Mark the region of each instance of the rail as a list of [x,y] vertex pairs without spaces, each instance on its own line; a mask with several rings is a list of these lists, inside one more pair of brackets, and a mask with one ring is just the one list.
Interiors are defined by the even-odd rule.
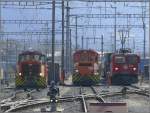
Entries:
[[99,102],[103,102],[104,103],[105,102],[103,98],[99,95],[93,86],[91,86],[91,88],[93,92],[94,93],[96,98]]
[[87,113],[87,107],[86,102],[83,94],[81,100],[82,98],[82,102],[83,110],[85,113]]
[[[86,100],[89,99],[95,99],[95,98],[101,103],[105,103],[104,99],[103,98],[114,96],[118,96],[123,95],[121,91],[116,92],[98,93],[98,91],[96,91],[96,89],[92,86],[91,88],[93,92],[93,94],[86,94],[83,89],[83,87],[80,87],[79,95],[74,96],[62,97],[58,99],[59,104],[60,103],[65,102],[71,102],[76,101],[74,100],[81,101],[82,103],[82,107],[84,112],[88,112]],[[10,98],[5,100],[1,101],[0,106],[1,104],[1,108],[6,108],[4,107],[8,108],[3,111],[6,112],[10,112],[14,111],[13,112],[18,110],[21,109],[29,107],[32,107],[38,105],[42,105],[47,104],[51,101],[47,98],[37,99],[33,99],[27,98],[23,100],[21,100],[13,101],[13,98],[14,100],[16,94],[14,92],[14,95]],[[145,96],[149,97],[149,93],[145,91],[141,90],[135,90],[131,89],[126,92],[126,94],[136,94]],[[33,91],[29,92],[27,93],[30,93],[35,92]],[[20,91],[16,92],[16,93],[20,93],[18,92]]]
[[79,94],[81,95],[81,99],[82,107],[84,112],[87,113],[87,106],[84,93],[83,91],[83,87],[80,87],[80,91]]

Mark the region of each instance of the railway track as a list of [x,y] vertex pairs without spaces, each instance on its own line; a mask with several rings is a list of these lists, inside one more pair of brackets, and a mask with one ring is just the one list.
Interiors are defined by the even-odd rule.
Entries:
[[83,112],[87,113],[88,109],[87,111],[87,103],[85,97],[85,90],[84,92],[83,87],[80,87],[79,93],[81,96],[81,100],[80,101],[82,106]]
[[2,104],[8,102],[19,100],[30,98],[32,97],[32,93],[36,92],[36,90],[32,90],[24,92],[26,91],[23,90],[16,90],[18,91],[14,91],[11,95],[11,96],[1,101],[0,104]]
[[1,104],[6,103],[4,102],[9,102],[15,99],[16,98],[16,94],[21,93],[24,91],[22,90],[18,90],[20,91],[15,91],[15,92],[11,94],[11,96],[7,98],[2,100],[0,103]]
[[91,90],[91,94],[87,95],[85,94],[87,94],[84,89],[84,87],[80,87],[80,92],[79,93],[81,96],[80,100],[81,99],[80,101],[82,106],[82,111],[86,113],[88,112],[88,103],[89,105],[88,101],[90,98],[90,97],[94,99],[94,100],[99,102],[100,103],[104,103],[105,102],[103,98],[102,99],[102,95],[101,97],[98,92],[94,87],[95,86],[92,86],[87,88],[88,91]]
[[[100,103],[105,103],[104,99],[109,97],[109,98],[117,96],[121,96],[123,95],[121,91],[113,92],[100,92],[96,89],[100,88],[95,86],[91,86],[93,87],[78,87],[72,88],[70,89],[70,95],[63,95],[62,96],[58,98],[58,103],[63,103],[64,105],[64,110],[74,109],[75,111],[75,107],[77,107],[76,109],[80,110],[83,112],[88,112],[88,104],[89,104],[88,100],[92,99],[99,102]],[[40,106],[46,106],[50,104],[50,99],[48,98],[32,98],[32,94],[36,92],[37,91],[32,90],[29,92],[23,93],[23,91],[18,91],[13,94],[10,98],[2,100],[1,103],[1,109],[5,112],[9,112],[14,111],[12,112],[24,109],[28,110],[29,108],[32,109],[33,107]],[[144,92],[141,91],[141,90],[129,87],[127,88],[129,88],[126,94],[135,94],[142,95],[148,97],[149,95]],[[26,98],[21,99],[20,97],[18,100],[18,96],[19,98],[21,93],[22,94],[26,95]],[[66,92],[66,94],[68,94],[69,92]],[[140,94],[141,93],[143,94]]]
[[91,88],[93,92],[96,96],[95,96],[98,101],[104,103],[105,102],[103,98],[99,95],[97,90],[92,86],[91,87]]
[[0,102],[1,108],[1,110],[6,111],[9,109],[11,109],[12,105],[14,107],[19,105],[25,103],[33,98],[32,92],[33,93],[37,92],[35,91],[37,90],[32,90],[24,92],[26,91],[22,90],[18,90],[14,92],[13,92],[10,97],[9,97],[5,99]]
[[137,86],[133,85],[131,85],[127,87],[129,89],[129,93],[133,93],[144,96],[149,97],[150,96],[149,93],[149,89],[145,88],[141,88]]
[[[5,99],[2,101],[1,102],[1,109],[5,112],[12,112],[12,111],[14,112],[22,109],[26,109],[31,108],[35,106],[44,105],[49,105],[50,101],[50,99],[48,98],[43,98],[39,99],[31,98],[35,95],[32,96],[32,94],[37,90],[31,90],[30,92],[18,91],[13,93],[13,95],[7,99]],[[79,96],[69,96],[71,95],[68,96],[59,98],[58,100],[60,103],[63,102],[71,102],[79,98]],[[27,95],[26,98],[18,99],[16,99],[17,96],[15,95],[19,95],[20,97],[20,94],[23,95],[21,94],[25,95],[25,94]]]

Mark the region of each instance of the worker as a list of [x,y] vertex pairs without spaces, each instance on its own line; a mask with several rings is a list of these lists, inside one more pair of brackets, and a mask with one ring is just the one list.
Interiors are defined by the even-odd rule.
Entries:
[[57,100],[56,99],[56,95],[59,95],[59,88],[57,87],[56,86],[54,81],[52,81],[50,85],[48,94],[46,95],[50,96],[50,101],[52,102],[56,102]]
[[54,81],[52,81],[50,85],[48,94],[46,95],[50,96],[51,110],[51,112],[55,112],[57,109],[57,102],[58,100],[56,98],[57,93],[59,96],[59,88],[57,87],[56,86]]

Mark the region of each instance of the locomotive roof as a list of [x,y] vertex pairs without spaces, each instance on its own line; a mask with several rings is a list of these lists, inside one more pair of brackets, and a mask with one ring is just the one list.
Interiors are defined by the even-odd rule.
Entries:
[[43,55],[41,52],[37,51],[24,51],[18,55],[30,55],[34,54],[39,55]]
[[84,52],[89,52],[98,54],[99,53],[94,50],[88,49],[89,50],[84,49],[86,50],[78,50],[74,53],[76,54]]
[[135,53],[124,53],[126,54],[122,53],[117,53],[112,55],[136,55],[139,56]]

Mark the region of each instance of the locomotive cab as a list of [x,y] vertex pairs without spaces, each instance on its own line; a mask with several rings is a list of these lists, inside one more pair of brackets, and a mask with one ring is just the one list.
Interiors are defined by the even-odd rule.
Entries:
[[44,87],[42,88],[46,87],[46,83],[47,79],[46,74],[46,56],[40,53],[36,52],[31,52],[27,51],[29,52],[24,52],[21,54],[19,54],[18,65],[18,73],[16,77],[16,87],[19,88],[23,87],[26,88],[37,88]]

